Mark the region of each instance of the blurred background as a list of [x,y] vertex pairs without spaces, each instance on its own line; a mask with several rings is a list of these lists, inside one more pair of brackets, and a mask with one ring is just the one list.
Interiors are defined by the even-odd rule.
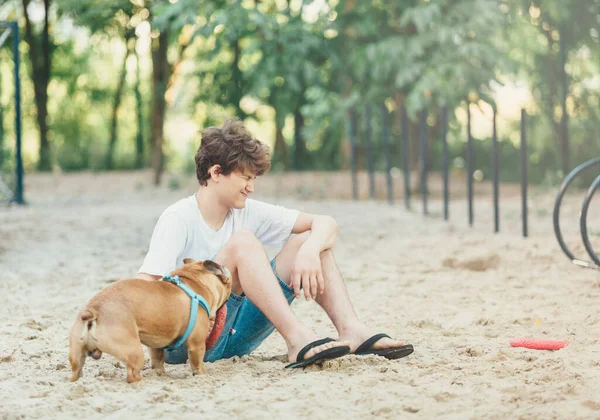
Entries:
[[[465,166],[467,107],[471,112],[477,182],[491,177],[492,115],[497,110],[501,182],[519,182],[519,129],[521,108],[526,109],[530,184],[557,186],[569,169],[600,154],[600,0],[374,0],[0,0],[0,21],[18,21],[20,37],[23,139],[23,157],[26,172],[43,171],[63,172],[78,171],[147,170],[156,185],[162,181],[164,171],[194,178],[194,154],[200,139],[198,131],[233,116],[243,119],[256,137],[273,147],[273,172],[329,172],[350,175],[350,121],[357,121],[358,169],[365,170],[366,109],[371,106],[375,167],[380,173],[386,169],[382,140],[385,126],[389,127],[394,174],[401,174],[402,108],[408,113],[409,170],[419,170],[419,116],[426,109],[429,141],[428,167],[435,172],[441,170],[440,109],[448,107],[449,149],[452,175],[460,176]],[[11,42],[4,42],[0,50],[0,174],[9,185],[15,166],[14,84]],[[349,197],[351,188],[342,187]]]

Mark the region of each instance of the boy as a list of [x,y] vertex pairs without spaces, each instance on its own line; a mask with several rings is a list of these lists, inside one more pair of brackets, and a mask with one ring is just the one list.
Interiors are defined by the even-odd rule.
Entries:
[[[157,280],[183,264],[183,259],[189,257],[199,260],[210,259],[228,268],[233,278],[232,293],[228,301],[225,325],[215,345],[206,352],[205,362],[252,353],[276,328],[286,342],[290,364],[285,367],[300,367],[352,353],[359,354],[377,354],[393,360],[413,352],[412,346],[392,339],[384,334],[377,334],[357,318],[332,252],[339,228],[332,217],[309,214],[253,200],[248,198],[254,190],[254,179],[266,173],[270,167],[269,149],[252,136],[240,121],[229,119],[220,128],[212,127],[203,130],[201,143],[195,157],[197,178],[200,185],[197,193],[174,204],[165,210],[156,224],[148,251],[137,277],[148,280]],[[328,314],[339,334],[339,340],[320,339],[296,317],[289,305],[302,295],[308,300],[314,299]],[[187,350],[182,346],[166,354],[166,363],[186,363]],[[268,260],[264,245],[278,246],[283,248],[273,260]]]

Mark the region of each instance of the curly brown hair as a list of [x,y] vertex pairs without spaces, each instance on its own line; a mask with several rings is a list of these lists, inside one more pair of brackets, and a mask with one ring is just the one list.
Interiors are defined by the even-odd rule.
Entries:
[[245,127],[242,122],[236,119],[227,119],[221,127],[208,127],[201,132],[201,142],[195,156],[196,174],[200,185],[207,186],[207,181],[211,176],[208,170],[214,165],[220,165],[222,175],[228,175],[235,171],[239,171],[244,174],[249,173],[259,176],[267,172],[270,168],[270,148],[253,137]]

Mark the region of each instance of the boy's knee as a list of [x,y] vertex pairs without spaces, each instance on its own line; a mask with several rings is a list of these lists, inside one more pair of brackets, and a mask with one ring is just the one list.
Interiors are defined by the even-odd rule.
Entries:
[[232,235],[228,241],[225,246],[231,254],[235,255],[233,256],[245,255],[254,250],[262,249],[262,244],[258,239],[251,231],[247,230],[240,230]]

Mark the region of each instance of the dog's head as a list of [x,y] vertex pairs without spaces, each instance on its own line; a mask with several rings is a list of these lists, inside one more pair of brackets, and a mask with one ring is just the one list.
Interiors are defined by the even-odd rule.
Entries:
[[216,263],[210,260],[201,261],[197,261],[191,258],[184,258],[184,265],[179,270],[183,271],[185,276],[205,286],[215,294],[215,300],[216,308],[220,308],[227,300],[231,292],[232,284],[232,278],[231,274],[227,268]]

